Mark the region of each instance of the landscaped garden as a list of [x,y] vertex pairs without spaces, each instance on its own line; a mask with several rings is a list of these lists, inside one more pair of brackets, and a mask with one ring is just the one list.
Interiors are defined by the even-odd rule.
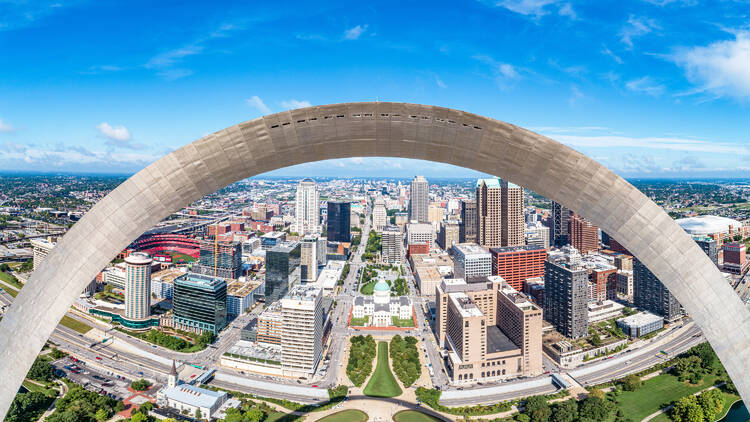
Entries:
[[378,343],[377,365],[373,374],[363,391],[366,396],[379,397],[387,398],[399,396],[402,392],[390,369],[388,353],[388,342],[382,341]]
[[366,336],[355,336],[350,339],[350,348],[349,357],[346,369],[347,376],[355,386],[360,387],[368,377],[372,371],[372,362],[376,355],[375,341],[371,335]]
[[421,376],[421,366],[419,358],[419,352],[416,346],[417,342],[416,338],[412,336],[408,336],[404,339],[400,335],[396,335],[391,339],[390,346],[390,356],[394,371],[405,388],[410,386]]
[[420,412],[412,410],[404,410],[406,411],[401,411],[393,415],[394,422],[438,422],[442,420],[437,418],[430,415]]
[[60,324],[81,334],[85,334],[93,328],[86,324],[66,315],[61,319]]
[[358,318],[351,318],[350,325],[351,326],[364,326],[368,324],[369,320],[369,316],[364,316],[366,317]]
[[[158,329],[152,329],[147,332],[139,332],[127,330],[119,326],[115,326],[115,329],[129,335],[172,350],[187,353],[193,353],[205,349],[209,344],[213,342],[215,337],[213,333],[207,331],[199,335],[192,333],[174,330],[177,335],[170,335]],[[189,337],[190,341],[184,339]]]

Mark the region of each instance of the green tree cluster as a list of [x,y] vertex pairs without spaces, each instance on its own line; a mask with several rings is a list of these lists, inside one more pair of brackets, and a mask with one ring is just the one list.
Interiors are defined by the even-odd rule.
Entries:
[[144,379],[141,379],[134,381],[131,383],[131,387],[133,390],[140,391],[144,391],[148,389],[151,385],[152,384],[148,381]]
[[28,378],[39,381],[50,381],[54,379],[54,369],[50,363],[41,357],[37,357],[27,375]]
[[349,378],[355,386],[360,387],[371,373],[373,368],[372,362],[376,354],[376,343],[371,335],[366,336],[353,336],[350,341],[350,349],[349,358],[346,371]]
[[17,394],[11,405],[5,420],[7,422],[29,422],[37,420],[41,414],[45,411],[54,398],[46,395],[40,392],[27,392]]
[[688,381],[693,384],[697,384],[701,382],[707,371],[702,364],[702,360],[699,356],[693,355],[689,355],[687,356],[678,358],[675,362],[672,372],[677,376],[680,381]]
[[634,374],[631,374],[622,379],[620,382],[623,390],[633,392],[638,390],[643,384],[641,378]]
[[391,340],[389,348],[389,352],[393,369],[396,375],[405,387],[409,387],[418,379],[421,374],[421,365],[419,359],[419,353],[416,346],[417,340],[414,336],[408,336],[404,339],[399,335],[395,335]]
[[86,390],[77,385],[73,385],[65,396],[57,400],[55,410],[46,420],[46,422],[95,421],[102,422],[110,417],[116,412],[121,410],[125,407],[122,403],[108,397],[100,395],[94,392]]

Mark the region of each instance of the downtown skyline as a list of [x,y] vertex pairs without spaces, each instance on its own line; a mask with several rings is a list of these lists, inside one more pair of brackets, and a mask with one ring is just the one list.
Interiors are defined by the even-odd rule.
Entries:
[[[741,70],[750,64],[750,43],[744,2],[726,1],[709,6],[685,1],[638,2],[603,6],[578,2],[528,0],[434,5],[428,8],[411,5],[376,10],[365,5],[330,3],[312,9],[303,4],[282,11],[270,6],[233,4],[218,12],[191,3],[142,13],[147,3],[134,3],[128,7],[106,2],[0,2],[0,48],[14,65],[0,70],[0,84],[5,95],[0,100],[0,163],[8,170],[131,174],[162,155],[211,132],[270,113],[311,105],[353,101],[399,101],[439,105],[484,115],[525,127],[571,146],[627,177],[742,177],[748,174],[747,99],[750,95],[750,76]],[[346,175],[411,177],[415,174],[481,178],[479,173],[443,164],[392,158],[350,158],[280,169],[270,175],[324,177]]]

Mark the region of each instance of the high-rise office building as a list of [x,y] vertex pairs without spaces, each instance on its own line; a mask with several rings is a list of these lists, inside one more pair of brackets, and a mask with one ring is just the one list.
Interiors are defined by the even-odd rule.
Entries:
[[726,243],[723,246],[723,271],[733,274],[744,275],[750,268],[750,262],[747,258],[746,246],[744,243],[736,242]]
[[460,215],[461,221],[460,226],[459,243],[477,243],[477,236],[476,232],[477,228],[477,205],[476,200],[462,200],[460,204]]
[[522,358],[522,373],[529,375],[539,374],[543,372],[542,357],[542,329],[543,321],[542,310],[530,301],[527,296],[505,283],[498,295],[497,315],[496,320],[498,328],[516,345],[521,348]]
[[287,293],[281,300],[282,327],[281,346],[281,360],[282,370],[285,376],[301,376],[312,378],[322,355],[322,344],[324,315],[321,300],[321,289],[313,286],[296,286]]
[[523,215],[523,189],[518,186],[496,178],[479,179],[476,186],[477,220],[477,243],[485,247],[516,246],[525,244],[524,232],[525,226]]
[[501,246],[516,246],[525,245],[524,195],[524,191],[521,187],[506,181],[501,181],[502,198],[501,213]]
[[317,187],[316,182],[310,178],[306,178],[300,182],[297,188],[295,200],[295,219],[293,231],[301,235],[309,233],[318,233],[320,221],[319,194]]
[[552,246],[560,247],[569,244],[569,226],[571,213],[571,210],[552,200],[551,226],[550,229],[550,242]]
[[432,224],[426,223],[410,223],[406,225],[406,234],[407,244],[410,245],[419,243],[423,243],[427,244],[428,251],[434,244],[434,232]]
[[381,247],[381,256],[384,261],[391,263],[396,263],[401,261],[401,252],[402,236],[398,226],[392,225],[388,225],[382,230]]
[[300,243],[300,275],[301,281],[309,282],[313,282],[317,281],[318,273],[318,253],[325,253],[325,250],[318,250],[318,236],[308,235],[303,237]]
[[32,247],[33,253],[33,271],[36,271],[41,262],[45,260],[47,256],[52,250],[56,244],[56,241],[51,237],[46,238],[36,239],[31,239],[30,243]]
[[459,222],[454,220],[444,221],[440,223],[440,230],[438,234],[437,242],[443,250],[447,251],[451,249],[453,245],[460,243],[460,235]]
[[477,244],[469,243],[455,244],[453,248],[454,264],[454,274],[456,278],[461,278],[469,281],[475,278],[491,276],[492,272],[492,255]]
[[175,327],[186,331],[197,332],[209,331],[216,334],[227,325],[227,285],[224,279],[217,277],[192,273],[188,273],[174,279],[173,306],[173,320]]
[[490,248],[490,252],[492,257],[492,274],[502,277],[511,287],[519,291],[523,291],[525,280],[529,278],[543,277],[545,273],[545,262],[547,258],[547,250],[538,246],[525,245],[523,246],[514,246],[494,248]]
[[572,213],[569,219],[569,240],[571,245],[583,254],[597,251],[599,246],[598,239],[598,227],[593,224],[576,213]]
[[344,201],[328,201],[327,206],[327,239],[336,242],[351,242],[351,211],[350,202]]
[[527,245],[539,246],[545,249],[549,249],[550,245],[550,241],[549,228],[543,225],[540,221],[536,221],[531,223],[527,222],[525,232],[525,241]]
[[663,283],[638,259],[634,259],[633,268],[633,277],[634,303],[636,307],[664,317],[668,321],[676,320],[682,316],[682,308],[680,304]]
[[382,232],[383,228],[388,224],[388,220],[387,211],[385,205],[385,201],[381,198],[377,198],[374,202],[372,214],[372,218],[373,228],[376,232]]
[[581,257],[577,250],[566,246],[562,251],[551,252],[545,264],[544,318],[553,325],[558,332],[570,338],[580,338],[588,335],[588,291],[589,279],[587,269],[581,265]]
[[139,252],[133,252],[125,259],[127,276],[126,275],[125,298],[125,318],[129,320],[142,320],[150,317],[151,295],[151,265],[153,261],[147,253]]
[[425,223],[429,222],[428,214],[429,200],[429,185],[426,179],[422,176],[416,176],[411,183],[411,192],[409,204],[409,217],[410,221],[416,221],[421,223]]
[[242,242],[228,241],[202,240],[200,243],[200,253],[198,263],[192,266],[191,271],[200,274],[213,276],[223,278],[239,278],[242,274],[242,264],[241,260],[242,246]]
[[301,271],[300,267],[301,255],[301,247],[300,242],[283,242],[278,244],[274,247],[266,251],[266,263],[265,302],[269,304],[279,300],[288,293],[291,288],[301,283]]
[[718,253],[717,242],[713,238],[706,236],[694,236],[693,238],[695,241],[701,248],[716,266],[718,267]]

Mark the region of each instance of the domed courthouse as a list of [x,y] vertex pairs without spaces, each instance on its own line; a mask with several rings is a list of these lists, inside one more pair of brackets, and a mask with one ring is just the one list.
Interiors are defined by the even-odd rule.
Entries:
[[352,313],[353,318],[362,318],[369,317],[370,325],[376,327],[386,327],[393,326],[393,318],[404,319],[412,318],[412,301],[406,296],[391,296],[391,289],[388,283],[381,279],[374,287],[372,296],[359,296],[355,298]]

